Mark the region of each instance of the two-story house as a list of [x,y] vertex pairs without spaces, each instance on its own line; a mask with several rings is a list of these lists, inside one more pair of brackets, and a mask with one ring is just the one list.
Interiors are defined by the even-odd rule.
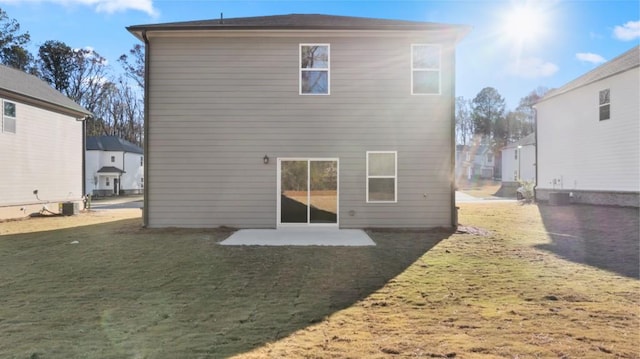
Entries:
[[86,145],[86,153],[85,186],[87,193],[96,196],[111,196],[123,194],[142,194],[144,186],[144,158],[142,148],[117,136],[92,136],[87,138]]
[[324,227],[345,228],[382,227],[425,227],[452,226],[455,217],[454,172],[454,114],[455,44],[468,32],[468,27],[431,23],[336,16],[295,14],[287,15],[209,20],[133,26],[127,29],[145,43],[146,58],[145,107],[145,196],[143,223],[150,227],[205,227],[228,226],[244,228]]
[[537,150],[538,180],[535,193],[538,200],[548,200],[551,193],[556,192],[558,196],[570,196],[572,202],[579,203],[633,206],[640,207],[640,104],[640,47],[636,46],[625,53],[603,64],[559,88],[548,92],[535,106],[537,113]]
[[0,120],[0,165],[2,169],[2,185],[0,185],[0,219],[24,217],[33,213],[59,213],[59,203],[72,202],[81,204],[83,193],[83,121],[90,113],[80,106],[36,77],[6,66],[0,65],[0,100],[2,113]]

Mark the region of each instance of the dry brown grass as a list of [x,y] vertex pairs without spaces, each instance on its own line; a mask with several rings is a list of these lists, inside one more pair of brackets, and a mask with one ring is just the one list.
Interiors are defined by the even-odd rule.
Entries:
[[461,204],[460,217],[466,233],[430,232],[369,232],[378,245],[373,248],[266,247],[228,247],[216,245],[229,234],[223,231],[174,229],[170,230],[141,230],[138,210],[0,223],[0,358],[218,358],[234,356],[241,358],[438,358],[640,358],[640,309],[638,210],[582,206],[546,207],[508,203]]
[[484,198],[493,197],[497,193],[501,186],[501,182],[497,181],[478,179],[475,180],[467,181],[466,180],[458,182],[458,190],[474,197],[480,198]]
[[[311,191],[311,205],[316,208],[325,211],[332,213],[337,213],[337,191],[324,190],[322,191]],[[307,204],[308,197],[307,196],[307,192],[301,191],[286,191],[282,194],[303,204]]]

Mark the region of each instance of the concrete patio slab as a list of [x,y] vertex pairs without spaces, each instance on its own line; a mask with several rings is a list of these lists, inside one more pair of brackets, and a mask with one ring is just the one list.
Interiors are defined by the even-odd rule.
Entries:
[[303,229],[247,229],[239,230],[234,233],[228,238],[219,244],[223,245],[275,246],[375,246],[375,242],[362,230],[354,229],[323,229],[305,228]]

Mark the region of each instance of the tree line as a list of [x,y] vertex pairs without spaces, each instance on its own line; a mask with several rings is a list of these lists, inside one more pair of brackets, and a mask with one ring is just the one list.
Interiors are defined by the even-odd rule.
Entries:
[[[120,55],[118,62],[124,71],[120,74],[115,74],[105,58],[93,49],[87,48],[81,49],[73,48],[61,41],[49,40],[40,45],[36,55],[27,50],[31,39],[28,32],[22,32],[19,23],[0,8],[0,63],[38,77],[92,113],[86,120],[86,136],[115,135],[138,145],[143,144],[143,99],[144,77],[144,47],[136,43],[127,54]],[[135,86],[129,86],[132,81]]]
[[537,88],[521,99],[515,110],[507,111],[504,99],[496,89],[491,87],[485,87],[472,100],[468,100],[463,97],[457,97],[455,118],[456,124],[456,142],[461,145],[474,146],[481,144],[490,146],[495,154],[499,154],[501,148],[530,134],[535,131],[535,115],[533,107],[538,100],[542,98],[548,89],[541,87]]

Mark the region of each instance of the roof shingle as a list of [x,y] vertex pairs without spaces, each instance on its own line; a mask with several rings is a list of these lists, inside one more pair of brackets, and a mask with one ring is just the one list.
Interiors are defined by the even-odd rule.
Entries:
[[281,15],[235,18],[226,18],[192,21],[130,26],[126,28],[131,32],[138,35],[143,31],[190,30],[290,30],[296,29],[319,30],[400,30],[404,31],[413,30],[454,30],[459,32],[460,37],[470,30],[467,26],[425,22],[356,17],[316,14],[289,14]]
[[120,138],[116,136],[93,136],[87,137],[86,144],[86,149],[89,150],[114,151],[121,152],[125,152],[143,154],[143,149],[136,145],[132,143]]
[[77,116],[83,116],[90,115],[91,113],[58,91],[54,89],[45,82],[34,76],[13,68],[4,65],[0,65],[0,96],[11,97],[12,100],[25,100],[30,102],[35,105],[48,105],[55,108],[59,111]]

